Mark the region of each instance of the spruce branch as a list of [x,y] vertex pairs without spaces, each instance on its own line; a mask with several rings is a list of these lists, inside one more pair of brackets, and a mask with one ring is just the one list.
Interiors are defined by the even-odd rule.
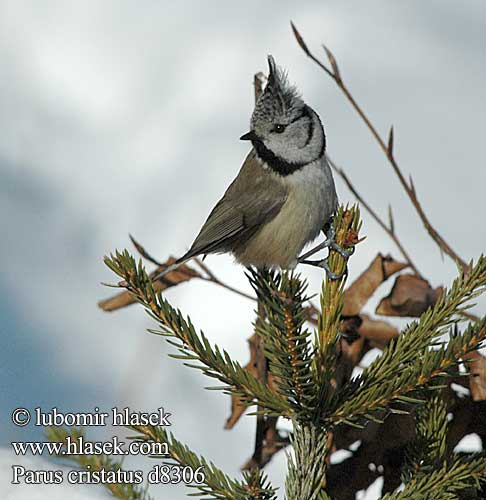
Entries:
[[462,358],[469,352],[478,348],[486,335],[486,318],[476,324],[470,324],[463,334],[453,336],[446,346],[436,350],[428,350],[437,344],[437,338],[447,333],[450,326],[457,323],[459,314],[467,309],[467,302],[484,291],[486,286],[486,258],[482,255],[467,275],[464,271],[454,281],[451,289],[440,297],[435,306],[426,311],[419,320],[412,323],[384,349],[382,354],[357,377],[344,386],[339,396],[340,403],[330,418],[336,423],[356,421],[359,417],[370,418],[374,412],[385,409],[393,400],[407,401],[406,394],[412,392],[415,387],[423,387],[459,364]]
[[324,489],[326,485],[326,463],[329,452],[328,441],[328,436],[322,427],[314,425],[306,426],[294,422],[294,432],[291,442],[294,452],[294,457],[287,453],[288,463],[288,470],[286,480],[286,500],[330,500]]
[[444,463],[447,459],[447,435],[448,431],[447,410],[446,405],[440,394],[433,394],[432,397],[426,398],[424,404],[419,405],[414,415],[416,432],[416,436],[415,440],[411,442],[407,448],[405,456],[405,464],[402,473],[402,478],[404,482],[409,482],[412,478],[418,474],[427,474],[431,472],[440,464]]
[[[202,371],[205,375],[218,380],[225,385],[216,388],[237,395],[244,404],[252,405],[256,402],[267,410],[269,414],[291,416],[291,409],[289,404],[279,395],[273,392],[253,375],[242,368],[240,364],[232,360],[226,351],[220,351],[219,346],[212,347],[208,339],[202,332],[198,335],[189,318],[185,319],[180,311],[173,308],[163,296],[154,292],[153,283],[147,275],[141,261],[137,265],[133,257],[126,250],[104,258],[105,264],[126,282],[127,288],[144,307],[152,318],[157,321],[161,329],[148,331],[164,336],[168,342],[178,350],[180,354],[172,354],[171,357],[186,361],[185,365]],[[193,364],[196,360],[201,364]]]
[[269,370],[276,378],[276,384],[280,392],[289,402],[297,418],[307,418],[309,414],[314,412],[316,407],[315,390],[315,383],[311,369],[312,357],[310,338],[312,333],[303,327],[307,317],[306,310],[303,304],[309,299],[305,295],[307,284],[301,281],[299,276],[292,273],[279,274],[274,272],[249,270],[248,278],[257,295],[258,299],[264,307],[267,320],[259,322],[256,326],[256,330],[263,340],[265,357],[269,360]]
[[401,491],[384,495],[380,500],[456,500],[462,498],[460,494],[465,490],[472,488],[478,490],[486,480],[486,458],[482,457],[476,458],[469,461],[465,461],[458,457],[454,461],[451,466],[445,464],[434,472],[427,474],[417,476],[407,483]]
[[[316,334],[315,347],[316,352],[315,361],[315,371],[321,393],[320,400],[320,405],[328,406],[334,392],[332,380],[335,374],[336,365],[338,354],[338,344],[341,337],[340,332],[341,317],[344,301],[344,289],[347,277],[345,273],[338,280],[331,280],[326,273],[322,286],[320,299],[321,311],[318,317],[318,326]],[[359,242],[358,235],[361,228],[360,212],[357,206],[351,208],[340,206],[336,213],[333,222],[336,238],[336,243],[343,248],[350,248]],[[347,264],[346,258],[331,248],[329,259],[329,266],[331,271],[339,275],[345,272]]]
[[200,469],[205,477],[201,484],[191,484],[187,486],[200,491],[190,496],[199,496],[208,500],[276,500],[275,490],[271,487],[265,474],[260,469],[244,474],[244,481],[238,481],[229,477],[211,462],[207,461],[204,457],[199,456],[179,441],[170,433],[160,426],[129,426],[139,434],[131,438],[135,440],[167,444],[171,459],[175,461],[178,465],[191,467],[194,471]]
[[[99,472],[103,471],[117,473],[119,474],[123,472],[122,465],[122,461],[116,461],[104,454],[96,455],[81,454],[77,455],[63,454],[58,455],[58,458],[68,461],[77,465],[84,469],[88,469],[92,472],[94,471]],[[126,500],[153,500],[147,493],[147,488],[130,482],[120,482],[105,481],[101,483],[107,488],[115,498]],[[83,438],[85,442],[88,442],[85,437],[84,429],[78,428],[55,427],[53,426],[46,429],[46,435],[50,442],[66,443],[69,435],[72,442],[76,442],[79,438]]]
[[[268,385],[268,363],[264,351],[262,338],[256,332],[260,326],[266,320],[265,309],[260,300],[257,300],[256,320],[254,324],[255,332],[255,342],[254,346],[255,352],[255,361],[256,375],[257,379],[265,385]],[[266,437],[270,428],[268,418],[262,411],[264,409],[260,406],[257,406],[254,452],[246,470],[250,470],[253,468],[259,468],[263,467],[264,461],[264,450],[266,442]]]
[[[328,418],[335,424],[346,423],[351,425],[359,423],[363,418],[380,422],[379,416],[386,408],[398,413],[402,411],[395,407],[390,407],[394,402],[417,403],[423,403],[421,389],[433,388],[433,384],[440,384],[443,379],[452,375],[457,375],[457,367],[468,353],[478,349],[486,336],[486,318],[480,323],[470,324],[464,333],[458,334],[446,345],[438,349],[429,349],[416,353],[415,363],[404,366],[394,358],[390,362],[395,366],[396,372],[391,374],[389,379],[376,383],[366,383],[366,370],[359,376],[346,385],[339,397],[342,402],[336,411]],[[359,386],[361,380],[363,386]],[[352,390],[348,391],[351,386]]]
[[[461,260],[430,224],[417,197],[412,180],[405,179],[394,157],[394,132],[392,127],[386,142],[347,89],[335,56],[324,46],[329,63],[323,64],[310,52],[296,28],[292,25],[296,39],[304,52],[330,76],[345,94],[382,148],[429,233],[443,251],[458,261],[464,272],[453,285],[420,319],[406,328],[360,376],[342,386],[371,344],[361,328],[361,307],[348,317],[343,309],[345,277],[332,281],[326,277],[321,292],[321,312],[313,317],[318,326],[313,343],[304,324],[312,308],[304,308],[306,285],[293,273],[250,272],[250,280],[257,292],[259,315],[255,327],[261,350],[251,372],[244,369],[194,328],[191,322],[163,298],[139,264],[126,251],[107,258],[105,263],[122,278],[129,292],[160,325],[160,330],[150,332],[162,335],[179,353],[171,355],[224,384],[218,388],[230,393],[244,405],[258,404],[257,442],[253,458],[257,466],[238,480],[229,477],[211,462],[193,452],[162,427],[129,427],[139,434],[131,439],[168,444],[170,460],[180,465],[205,470],[204,482],[190,485],[196,491],[191,495],[218,500],[276,499],[276,493],[260,469],[266,463],[262,450],[272,444],[266,433],[281,415],[292,419],[295,431],[292,439],[293,457],[289,456],[286,489],[286,500],[329,500],[329,496],[349,499],[359,488],[354,484],[345,492],[349,477],[341,474],[335,488],[332,482],[333,466],[326,466],[332,445],[340,448],[339,432],[344,428],[360,436],[362,443],[356,454],[364,456],[358,463],[365,468],[352,471],[356,477],[372,463],[383,467],[384,491],[392,491],[400,481],[400,469],[405,446],[409,443],[408,466],[404,472],[405,489],[385,495],[381,500],[459,500],[486,480],[486,457],[448,454],[445,437],[448,432],[446,405],[434,391],[447,377],[458,374],[458,368],[486,337],[486,317],[458,334],[457,325],[460,316],[468,317],[466,302],[486,288],[486,267],[483,256],[474,269]],[[356,245],[360,228],[359,210],[340,207],[333,221],[337,243],[344,248]],[[391,209],[387,226],[369,206],[365,206],[395,242],[412,269],[419,273],[396,235]],[[244,296],[248,295],[220,281],[202,262],[196,261],[205,275],[192,271],[196,276]],[[383,438],[383,430],[387,425],[394,430],[398,419],[406,420],[410,431],[396,439]],[[331,246],[328,261],[331,271],[338,275],[346,269],[346,260]],[[385,425],[370,425],[359,435],[354,428],[342,426],[329,434],[330,427],[345,423],[358,428],[366,419],[378,422],[386,415]],[[388,411],[404,413],[410,409],[416,421],[417,438],[413,444],[413,416],[387,415]],[[358,199],[362,199],[342,170],[334,166]],[[140,253],[155,265],[163,265],[154,259],[134,241]],[[255,77],[255,97],[261,91],[263,79]],[[450,341],[439,343],[439,337],[447,334]],[[266,384],[268,372],[271,376],[271,390]],[[346,357],[352,360],[346,373]]]

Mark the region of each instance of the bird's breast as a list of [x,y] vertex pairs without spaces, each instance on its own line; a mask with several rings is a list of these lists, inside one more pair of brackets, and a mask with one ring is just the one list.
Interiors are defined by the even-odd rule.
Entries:
[[279,267],[285,269],[295,267],[299,255],[306,244],[316,238],[336,208],[337,198],[331,172],[326,162],[319,161],[305,166],[300,170],[286,177],[281,177],[275,174],[275,182],[283,182],[288,193],[287,198],[278,214],[269,222],[261,227],[247,243],[244,247],[234,252],[238,261],[245,265],[252,265],[258,267]]

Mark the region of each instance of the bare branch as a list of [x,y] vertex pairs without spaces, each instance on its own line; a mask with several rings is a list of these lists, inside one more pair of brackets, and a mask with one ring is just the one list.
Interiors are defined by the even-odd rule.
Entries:
[[[412,181],[407,182],[393,154],[393,128],[390,132],[388,144],[386,144],[384,140],[349,90],[340,76],[339,72],[336,74],[331,71],[312,54],[302,37],[292,22],[292,29],[298,43],[306,55],[327,73],[336,83],[365,124],[373,136],[388,159],[393,169],[429,234],[443,252],[460,265],[464,271],[469,270],[469,266],[452,248],[442,237],[430,222],[416,194],[415,188]],[[333,54],[330,60],[333,67],[338,67]]]
[[130,234],[129,233],[129,237],[132,243],[141,256],[150,262],[160,267],[164,266],[165,265],[161,262],[157,260],[149,254],[141,244]]
[[211,271],[207,265],[202,262],[198,257],[193,259],[200,268],[205,272],[207,276],[200,277],[200,279],[213,283],[222,287],[230,291],[248,299],[255,301],[256,299],[255,297],[240,290],[222,281],[215,275],[213,271]]
[[343,180],[349,189],[360,203],[368,212],[372,217],[389,236],[393,240],[404,259],[417,276],[422,276],[418,269],[411,259],[411,258],[401,242],[395,233],[393,226],[388,227],[385,223],[374,210],[364,199],[351,182],[349,178],[342,168],[337,166],[331,158],[327,155],[328,162],[332,168]]
[[389,132],[388,143],[388,154],[389,156],[393,156],[394,137],[394,130],[392,125]]
[[292,21],[291,23],[291,27],[293,31],[295,37],[299,45],[309,58],[310,58],[319,66],[331,77],[335,80],[335,76],[332,71],[314,56],[309,50],[303,39]]

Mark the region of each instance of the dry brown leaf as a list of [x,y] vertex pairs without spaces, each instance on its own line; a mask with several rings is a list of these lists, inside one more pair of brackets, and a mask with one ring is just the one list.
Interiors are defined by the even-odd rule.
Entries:
[[[242,399],[232,394],[231,399],[231,413],[226,422],[224,428],[229,429],[233,428],[236,423],[245,412],[248,407],[242,403]],[[257,358],[257,335],[255,332],[248,340],[250,352],[250,360],[243,368],[253,375],[258,379]],[[270,389],[276,393],[278,391],[276,383],[278,378],[273,375],[268,373],[267,385]]]
[[362,321],[357,331],[359,335],[367,339],[372,347],[376,347],[382,349],[388,344],[390,340],[399,335],[399,330],[391,324],[385,321],[372,319],[367,314],[361,314],[360,317]]
[[341,351],[343,354],[349,361],[351,365],[351,370],[358,364],[362,357],[362,352],[364,345],[365,340],[364,337],[360,337],[355,341],[349,344],[346,340],[341,343]]
[[[257,464],[254,454],[242,467],[242,470],[251,470],[257,467],[261,468],[267,464],[277,452],[286,447],[289,443],[289,439],[281,435],[276,428],[278,418],[270,417],[265,424],[264,436],[260,453],[260,463]],[[247,409],[247,406],[242,403],[242,399],[232,394],[231,399],[231,413],[225,424],[225,429],[232,429]],[[258,342],[256,332],[248,340],[250,352],[250,361],[243,368],[258,378],[257,357],[257,346]],[[269,374],[267,383],[270,389],[277,392],[276,381],[276,377]]]
[[378,314],[386,316],[397,316],[418,317],[430,307],[434,305],[444,290],[442,286],[435,289],[431,287],[428,281],[415,275],[406,274],[398,276],[389,295],[382,299],[375,312]]
[[[231,395],[231,413],[226,422],[224,428],[228,430],[233,428],[236,423],[245,412],[247,408],[242,402],[242,399],[235,395]],[[248,365],[243,368],[249,371],[248,369]]]
[[[188,281],[193,278],[201,277],[200,273],[185,264],[183,264],[175,270],[170,272],[165,276],[154,282],[154,289],[156,292],[165,290],[184,282]],[[102,300],[98,302],[98,306],[103,310],[109,312],[128,306],[136,302],[132,294],[127,291],[123,291],[107,299]],[[175,257],[170,257],[163,265],[159,267],[149,275],[152,278],[176,261]]]
[[344,305],[342,314],[345,316],[352,316],[359,315],[362,309],[377,288],[392,275],[409,266],[404,263],[396,261],[390,256],[385,256],[378,254],[368,267],[347,289],[344,296]]
[[340,330],[341,334],[346,341],[351,344],[359,338],[358,330],[361,325],[362,321],[361,317],[357,315],[353,316],[343,317],[340,323]]
[[486,357],[476,351],[472,351],[468,356],[469,361],[468,365],[469,369],[469,384],[472,401],[486,401]]
[[[235,395],[231,395],[231,413],[224,426],[225,429],[232,429],[236,423],[245,412],[247,408],[242,402],[242,399]],[[257,351],[256,347],[257,343],[257,334],[255,333],[246,341],[248,341],[250,352],[250,360],[244,367],[244,369],[256,377],[258,376],[256,354],[257,356]]]

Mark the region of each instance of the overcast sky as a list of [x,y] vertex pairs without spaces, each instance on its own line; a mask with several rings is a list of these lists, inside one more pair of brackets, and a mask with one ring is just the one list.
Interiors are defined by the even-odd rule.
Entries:
[[[170,349],[163,340],[144,331],[154,325],[138,306],[112,314],[101,313],[95,302],[111,293],[99,283],[117,279],[102,265],[103,254],[129,246],[129,231],[160,259],[185,252],[212,207],[237,173],[249,145],[237,139],[247,129],[253,105],[252,74],[266,68],[266,56],[271,52],[322,119],[327,132],[329,154],[343,166],[364,195],[382,215],[392,202],[397,230],[418,265],[434,286],[450,283],[457,271],[430,241],[386,161],[369,134],[331,80],[306,58],[291,35],[289,22],[292,18],[316,54],[322,55],[321,41],[332,49],[351,90],[382,132],[395,125],[395,152],[405,174],[412,174],[420,199],[435,226],[466,261],[485,250],[484,189],[486,178],[483,150],[486,108],[486,5],[483,1],[415,0],[272,2],[43,1],[0,1],[0,205],[2,270],[0,276],[1,355],[0,430],[2,485],[10,480],[10,440],[41,438],[41,431],[30,426],[20,430],[9,423],[11,409],[21,406],[83,411],[129,405],[136,410],[148,410],[163,406],[172,412],[176,436],[235,476],[251,453],[254,429],[253,419],[245,418],[230,433],[222,429],[230,407],[225,395],[202,390],[209,380],[166,357]],[[246,339],[251,333],[253,303],[208,284],[191,282],[166,294],[172,303],[190,315],[195,325],[244,364],[248,358]],[[365,241],[351,261],[351,279],[361,272],[378,251],[399,256],[385,234],[363,212]],[[241,269],[230,257],[218,256],[206,259],[214,271],[231,284],[249,290]],[[269,468],[269,475],[281,486],[284,458],[280,455]],[[32,499],[32,490],[11,486],[8,492],[14,500]],[[318,291],[320,272],[305,269],[313,291]],[[355,201],[340,181],[336,182],[341,202]],[[37,490],[38,499],[54,498],[52,489]],[[170,499],[184,498],[185,488],[170,490]],[[90,432],[91,437],[112,435],[111,428]]]

